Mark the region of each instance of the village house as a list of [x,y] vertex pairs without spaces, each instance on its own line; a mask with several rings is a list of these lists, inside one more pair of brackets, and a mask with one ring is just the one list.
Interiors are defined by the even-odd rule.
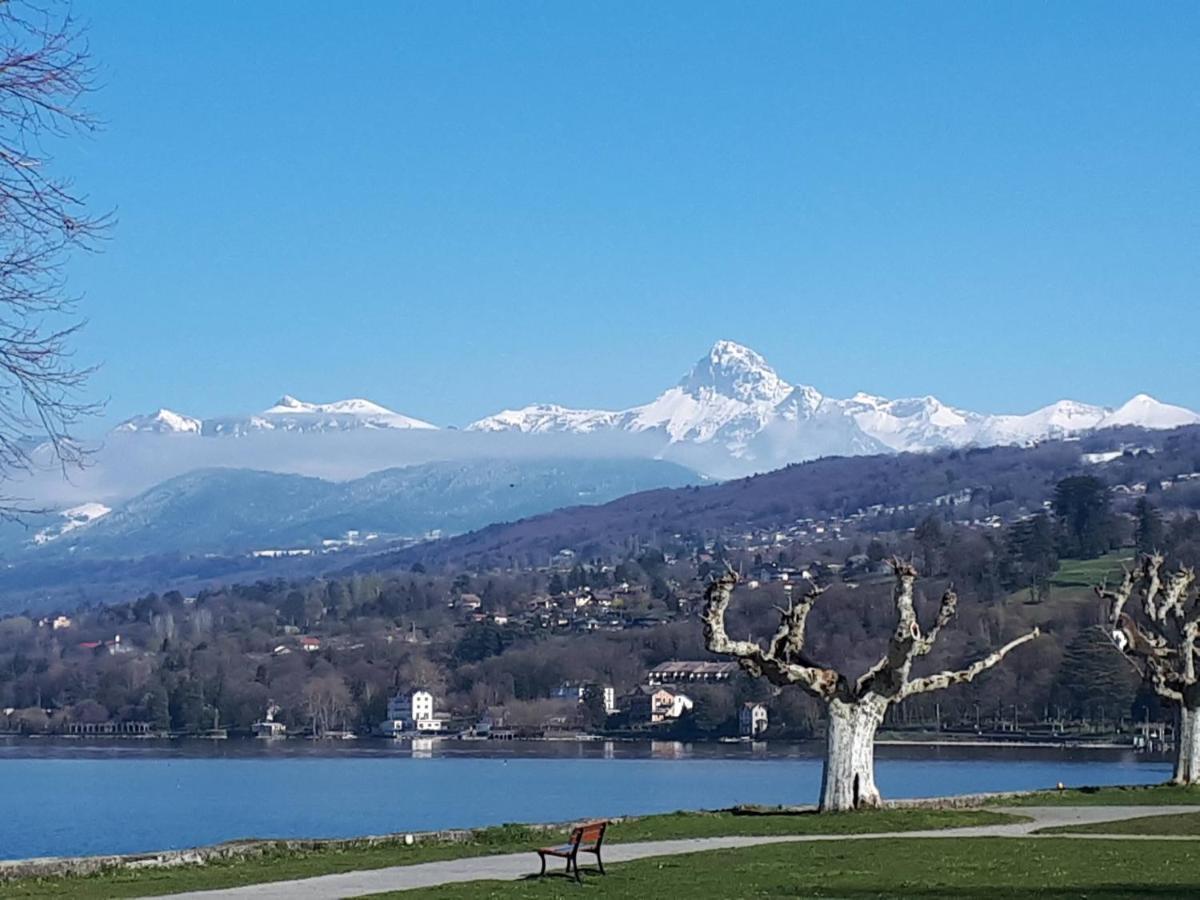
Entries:
[[387,710],[387,718],[379,727],[380,732],[394,736],[404,731],[412,731],[422,733],[439,733],[447,730],[449,715],[436,713],[433,693],[425,690],[418,689],[406,694],[399,694],[389,699]]
[[691,661],[668,661],[653,667],[648,674],[648,682],[653,685],[684,683],[714,683],[728,681],[738,670],[738,665],[733,662]]
[[768,713],[765,705],[760,703],[746,702],[739,712],[739,733],[743,736],[754,738],[765,732],[768,726]]
[[285,724],[274,719],[280,710],[275,704],[270,703],[263,719],[252,724],[252,731],[255,737],[266,739],[281,738],[286,736],[287,729]]
[[678,719],[683,713],[692,709],[694,705],[693,701],[684,694],[661,686],[650,685],[641,687],[627,699],[630,724],[659,724],[666,721]]

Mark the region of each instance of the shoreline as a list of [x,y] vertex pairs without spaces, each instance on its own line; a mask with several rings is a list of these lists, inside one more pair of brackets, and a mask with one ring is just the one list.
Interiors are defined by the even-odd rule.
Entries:
[[1020,740],[974,740],[970,739],[954,740],[880,739],[875,741],[875,746],[890,746],[913,747],[927,746],[935,747],[1022,748],[1059,749],[1072,750],[1127,750],[1131,751],[1135,749],[1132,744],[1109,742],[1066,741],[1058,742],[1039,740],[1024,741]]
[[[496,826],[391,833],[342,838],[245,838],[186,848],[122,854],[35,857],[20,859],[0,859],[0,885],[16,879],[84,876],[114,870],[158,869],[256,858],[275,851],[343,850],[379,846],[445,843],[469,843]],[[1021,790],[977,793],[923,798],[903,798],[884,801],[882,810],[951,810],[974,809],[996,801],[1032,796],[1044,791]],[[816,805],[766,807],[750,804],[721,809],[704,809],[680,811],[690,814],[728,814],[754,816],[815,814]],[[562,831],[570,828],[574,821],[544,823],[511,823],[500,827],[517,827],[536,832]],[[636,822],[668,814],[611,816],[606,819],[611,823]]]

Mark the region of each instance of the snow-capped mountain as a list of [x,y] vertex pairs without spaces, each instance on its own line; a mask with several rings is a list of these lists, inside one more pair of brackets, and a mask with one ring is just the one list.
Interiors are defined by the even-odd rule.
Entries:
[[519,409],[505,410],[471,424],[467,430],[486,432],[496,432],[513,431],[533,434],[559,432],[584,433],[613,428],[620,417],[619,413],[588,410],[575,410],[553,404],[535,404]]
[[1200,414],[1182,407],[1163,403],[1145,394],[1138,394],[1118,408],[1109,412],[1100,422],[1098,427],[1108,427],[1122,425],[1131,425],[1149,428],[1166,429],[1200,423]]
[[201,436],[237,435],[267,431],[311,432],[322,431],[344,431],[362,428],[381,429],[412,429],[429,430],[437,428],[430,423],[400,414],[368,400],[356,398],[323,404],[304,402],[286,394],[272,406],[259,414],[198,419],[162,409],[153,414],[133,417],[118,425],[113,431],[120,433],[177,433]]
[[602,430],[661,433],[667,445],[705,444],[721,446],[734,457],[759,464],[780,464],[828,455],[915,451],[971,445],[1021,444],[1081,434],[1094,429],[1123,425],[1160,429],[1200,423],[1199,414],[1140,395],[1115,410],[1066,399],[1024,415],[988,415],[952,407],[931,396],[892,400],[860,392],[847,399],[828,398],[812,386],[788,384],[757,352],[731,341],[721,340],[675,385],[649,403],[623,411],[581,410],[540,404],[502,412],[466,426],[470,431],[565,432],[590,433]]
[[[788,383],[754,350],[732,341],[720,340],[673,386],[646,404],[622,410],[576,409],[548,403],[504,410],[470,424],[465,430],[481,435],[501,433],[598,435],[640,434],[640,452],[667,456],[719,476],[743,474],[822,456],[917,451],[972,445],[1022,444],[1077,435],[1100,428],[1126,426],[1162,429],[1200,423],[1198,413],[1139,394],[1115,410],[1065,399],[1026,414],[985,414],[952,407],[931,396],[891,399],[860,392],[847,399],[829,398],[812,386]],[[360,398],[328,403],[310,403],[286,395],[259,414],[199,419],[165,409],[121,423],[116,432],[182,434],[211,437],[271,432],[308,433],[363,429],[432,430],[437,427]]]
[[160,408],[157,412],[133,417],[117,425],[114,431],[125,433],[158,433],[201,434],[203,424],[201,420],[180,414],[168,409]]

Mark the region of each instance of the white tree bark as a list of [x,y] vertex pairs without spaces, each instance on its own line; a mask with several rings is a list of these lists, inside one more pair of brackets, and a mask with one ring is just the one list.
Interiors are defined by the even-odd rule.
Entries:
[[[1165,562],[1163,554],[1153,553],[1142,557],[1135,568],[1126,569],[1121,584],[1113,590],[1103,584],[1095,589],[1100,597],[1109,602],[1110,635],[1114,644],[1160,697],[1177,705],[1179,716],[1173,784],[1186,785],[1200,784],[1200,675],[1197,671],[1196,658],[1200,650],[1200,598],[1194,589],[1196,577],[1194,570],[1184,567],[1169,575],[1163,571]],[[1135,597],[1138,601],[1130,614],[1126,608]]]
[[1181,703],[1179,726],[1176,738],[1176,758],[1172,783],[1179,785],[1191,785],[1200,784],[1200,706],[1189,706]]
[[914,601],[915,568],[907,562],[892,559],[895,582],[893,597],[898,620],[883,657],[853,683],[835,668],[817,663],[806,652],[806,625],[809,612],[824,590],[815,586],[802,598],[781,611],[780,626],[766,648],[754,640],[731,640],[725,628],[725,616],[738,580],[732,569],[708,584],[703,616],[706,646],[710,651],[735,658],[748,675],[765,678],[778,687],[796,686],[825,703],[827,710],[827,742],[820,806],[821,811],[841,811],[880,806],[881,799],[874,777],[874,737],[890,705],[912,694],[942,689],[952,684],[968,682],[999,663],[1010,651],[1039,635],[1037,628],[964,669],[947,671],[917,679],[909,679],[914,659],[929,654],[942,628],[952,619],[958,599],[952,590],[945,591],[934,626],[924,633],[917,619]]
[[874,778],[874,742],[877,729],[889,704],[880,698],[871,698],[852,703],[835,700],[828,706],[827,745],[821,790],[820,811],[834,812],[878,807],[883,803]]

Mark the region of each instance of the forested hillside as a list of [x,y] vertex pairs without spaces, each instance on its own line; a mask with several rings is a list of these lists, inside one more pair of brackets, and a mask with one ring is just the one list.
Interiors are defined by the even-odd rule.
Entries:
[[[737,532],[785,529],[804,519],[843,520],[862,513],[858,528],[882,532],[915,526],[931,504],[955,502],[956,518],[979,521],[994,516],[1007,522],[1036,511],[1051,498],[1055,484],[1069,475],[1091,473],[1108,485],[1150,484],[1153,494],[1161,482],[1200,471],[1200,426],[1163,433],[1128,429],[1106,431],[1078,441],[1053,441],[1030,447],[998,447],[879,456],[823,459],[717,485],[644,492],[593,508],[567,508],[511,524],[494,525],[455,539],[425,544],[363,564],[375,568],[409,564],[480,568],[544,564],[563,547],[589,558],[623,552],[634,543],[662,543],[677,534],[702,535],[716,540]],[[1163,493],[1164,508],[1200,508],[1199,482]]]

